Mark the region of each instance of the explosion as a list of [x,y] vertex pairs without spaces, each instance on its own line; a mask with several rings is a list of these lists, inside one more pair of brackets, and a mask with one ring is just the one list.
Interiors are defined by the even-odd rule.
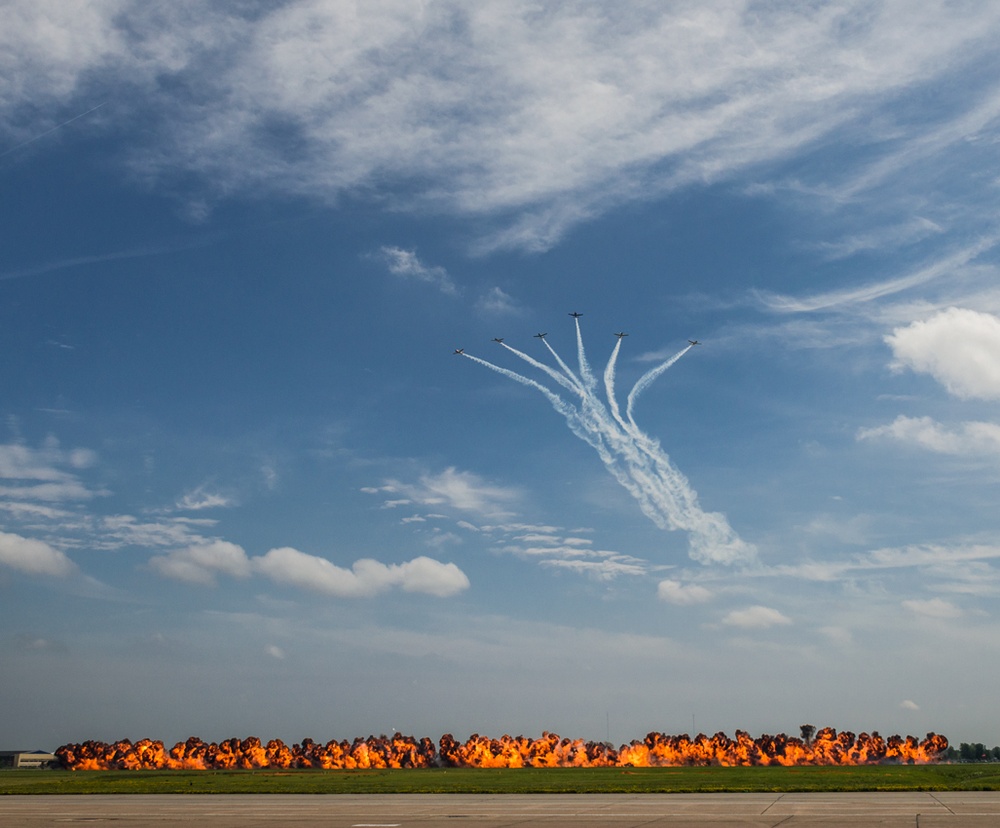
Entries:
[[430,737],[416,738],[399,734],[320,743],[307,739],[290,747],[277,738],[264,744],[257,736],[208,744],[195,736],[166,750],[163,742],[145,739],[133,743],[126,739],[110,744],[94,741],[60,746],[55,753],[63,767],[72,770],[229,769],[363,769],[453,767],[492,768],[547,767],[607,767],[851,765],[893,763],[920,764],[936,762],[949,746],[946,737],[930,732],[922,742],[911,736],[882,738],[877,731],[859,734],[822,727],[811,739],[803,727],[805,738],[763,735],[755,739],[739,729],[732,740],[724,733],[673,736],[655,732],[616,749],[609,743],[564,738],[546,731],[537,740],[522,736],[491,738],[474,734],[462,744],[450,734],[442,735],[436,748]]

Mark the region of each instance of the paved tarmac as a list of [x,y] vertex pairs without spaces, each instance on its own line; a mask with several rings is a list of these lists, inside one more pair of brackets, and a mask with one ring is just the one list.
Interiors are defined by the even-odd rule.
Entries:
[[852,828],[995,828],[1000,825],[1000,792],[917,792],[909,793],[672,794],[488,795],[156,795],[0,796],[0,824],[6,828],[112,823],[117,828],[186,826],[202,823],[217,828],[253,826],[324,826],[328,828],[436,828],[472,825],[482,828],[506,828],[510,826],[610,826],[614,828],[706,828],[710,826],[806,828],[845,826]]

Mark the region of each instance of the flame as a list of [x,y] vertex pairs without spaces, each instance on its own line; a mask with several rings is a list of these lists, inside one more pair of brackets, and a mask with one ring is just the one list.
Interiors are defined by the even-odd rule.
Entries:
[[936,762],[949,747],[946,737],[930,732],[922,742],[911,736],[882,738],[876,730],[868,734],[822,728],[809,740],[784,735],[752,737],[739,729],[732,740],[724,733],[673,736],[655,732],[616,749],[611,744],[564,738],[546,731],[536,740],[524,736],[492,738],[475,734],[461,744],[450,734],[442,735],[436,748],[431,739],[397,734],[321,744],[308,739],[289,747],[277,738],[263,744],[259,738],[229,739],[216,744],[193,737],[166,750],[163,742],[145,739],[133,743],[126,739],[109,744],[95,741],[62,745],[55,753],[63,767],[73,770],[204,769],[306,768],[343,769],[457,767],[492,768],[549,767],[624,767],[798,765],[850,765],[892,763],[922,764]]

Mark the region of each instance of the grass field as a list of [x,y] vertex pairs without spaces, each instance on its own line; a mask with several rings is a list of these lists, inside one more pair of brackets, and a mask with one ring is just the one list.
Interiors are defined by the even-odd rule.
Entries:
[[827,767],[704,767],[624,769],[620,768],[529,768],[509,770],[462,769],[377,770],[136,771],[64,771],[0,770],[0,795],[18,794],[309,793],[319,794],[386,793],[608,793],[858,791],[1000,790],[1000,765],[980,764],[948,765]]

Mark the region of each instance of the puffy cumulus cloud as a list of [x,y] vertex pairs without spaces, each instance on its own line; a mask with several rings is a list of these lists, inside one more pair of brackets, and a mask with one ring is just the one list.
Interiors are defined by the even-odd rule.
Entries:
[[858,440],[886,439],[914,445],[938,453],[962,456],[1000,455],[1000,424],[974,421],[962,423],[958,429],[949,429],[929,417],[913,418],[901,415],[890,424],[858,431]]
[[657,597],[661,600],[675,605],[686,606],[707,602],[712,598],[712,594],[708,589],[696,584],[683,584],[679,581],[671,579],[665,579],[658,584],[657,591]]
[[[554,243],[569,227],[625,200],[642,199],[693,180],[716,180],[750,165],[778,159],[831,135],[871,134],[873,113],[904,91],[909,94],[993,47],[1000,24],[1000,10],[989,4],[888,0],[873,9],[868,0],[835,0],[804,13],[796,4],[708,2],[629,4],[606,2],[540,4],[523,0],[340,3],[323,0],[213,4],[189,2],[7,0],[0,42],[0,124],[20,124],[40,109],[106,98],[137,109],[156,145],[136,148],[133,162],[139,173],[152,177],[193,171],[226,192],[263,187],[332,201],[344,194],[406,183],[405,207],[424,206],[478,216],[491,212],[506,221],[488,244],[541,249]],[[936,143],[965,141],[967,133],[957,130]],[[907,135],[934,127],[908,123]],[[895,145],[881,130],[879,145]]]
[[153,556],[148,563],[157,573],[172,579],[197,584],[214,585],[216,574],[224,574],[238,578],[248,577],[251,573],[251,563],[242,547],[226,541],[218,540],[209,543],[193,545],[162,556]]
[[384,262],[391,273],[402,278],[411,279],[431,285],[439,289],[443,293],[450,295],[456,295],[459,291],[444,267],[427,265],[420,261],[415,250],[407,250],[393,246],[382,246],[377,254],[377,258]]
[[898,370],[908,368],[917,372],[929,374],[955,396],[965,399],[1000,399],[1000,319],[991,314],[968,309],[952,307],[938,313],[928,319],[897,328],[885,340],[892,350],[895,358],[893,367]]
[[397,586],[407,592],[416,592],[446,597],[456,594],[469,587],[468,577],[453,563],[444,563],[422,556],[401,564],[384,564],[371,559],[362,559],[355,562],[351,569],[340,567],[324,558],[304,553],[289,547],[271,549],[266,555],[254,559],[254,569],[276,583],[286,584],[339,597],[369,597]]
[[11,533],[0,532],[0,564],[26,574],[65,577],[77,571],[75,564],[62,552],[44,542]]
[[792,620],[776,609],[760,605],[756,605],[742,610],[733,610],[722,619],[722,623],[731,626],[747,629],[764,629],[776,626],[792,624]]
[[918,615],[932,619],[950,619],[959,617],[962,613],[960,609],[949,602],[938,597],[926,600],[905,600],[901,602],[902,606],[908,610]]

